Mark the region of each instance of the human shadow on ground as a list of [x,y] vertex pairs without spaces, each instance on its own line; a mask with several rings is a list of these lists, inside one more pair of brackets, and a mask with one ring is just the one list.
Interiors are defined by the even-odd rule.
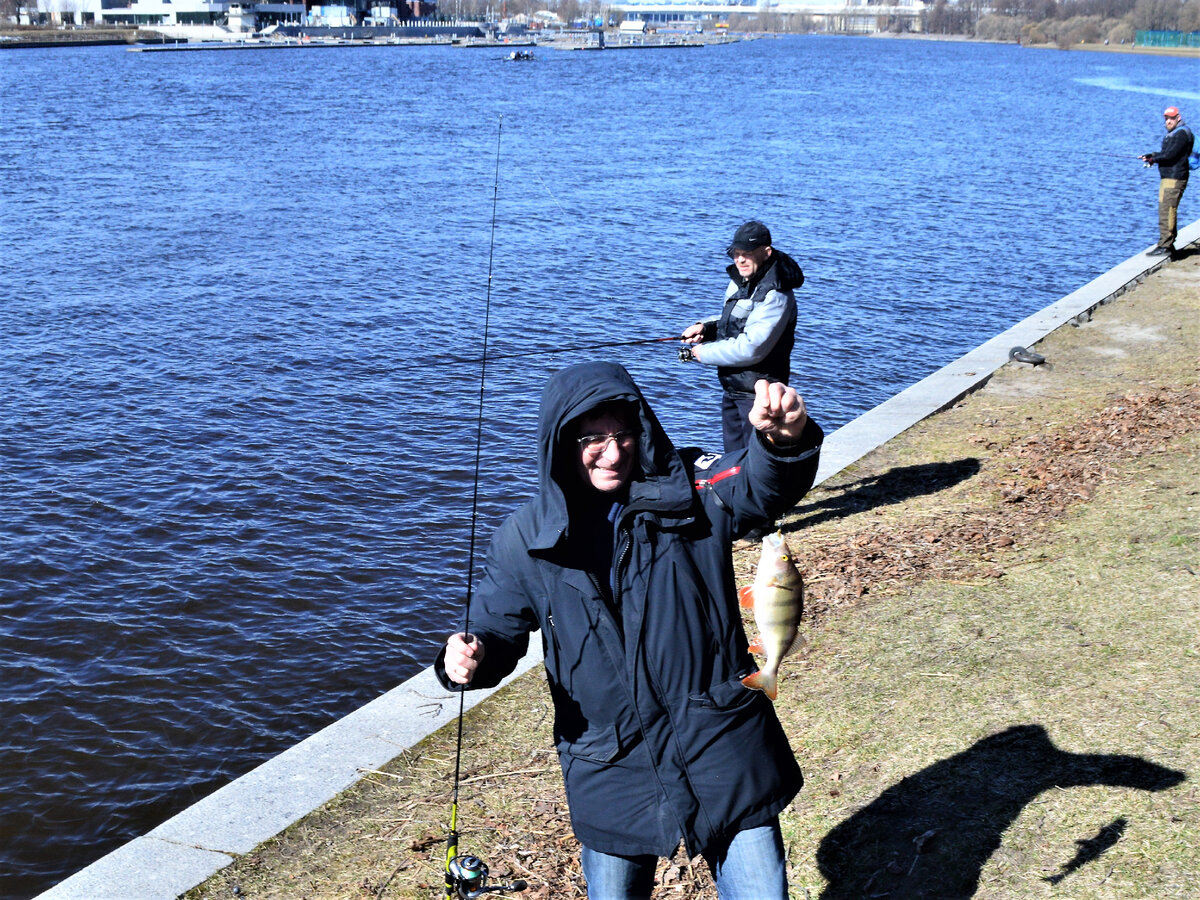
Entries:
[[[985,738],[963,752],[940,761],[890,787],[873,802],[835,827],[822,841],[817,853],[818,866],[827,883],[820,900],[862,900],[869,897],[885,897],[889,900],[957,900],[974,896],[983,866],[1001,844],[1002,835],[1029,802],[1048,789],[1087,786],[1112,786],[1159,792],[1185,781],[1186,774],[1134,756],[1072,753],[1056,748],[1041,725],[1020,725]],[[1092,838],[1077,841],[1076,855],[1046,881],[1056,884],[1112,847],[1127,827],[1126,819],[1118,818]]]
[[952,487],[974,476],[980,471],[981,465],[977,458],[968,457],[953,461],[894,467],[881,474],[857,480],[840,487],[839,493],[815,502],[803,502],[794,511],[801,517],[789,530],[806,528],[828,520],[838,519],[878,507],[901,502],[913,497],[935,493]]

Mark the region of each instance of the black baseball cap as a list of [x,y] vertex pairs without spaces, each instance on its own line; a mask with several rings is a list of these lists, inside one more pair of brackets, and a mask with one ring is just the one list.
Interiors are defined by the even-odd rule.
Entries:
[[725,251],[727,255],[732,256],[735,250],[744,252],[770,246],[772,241],[770,232],[766,225],[756,220],[751,220],[740,226],[735,233],[732,241]]

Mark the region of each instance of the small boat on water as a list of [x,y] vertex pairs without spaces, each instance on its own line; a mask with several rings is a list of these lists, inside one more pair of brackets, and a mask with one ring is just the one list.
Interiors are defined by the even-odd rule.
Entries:
[[535,59],[535,56],[532,50],[513,50],[504,59],[507,61],[531,61]]

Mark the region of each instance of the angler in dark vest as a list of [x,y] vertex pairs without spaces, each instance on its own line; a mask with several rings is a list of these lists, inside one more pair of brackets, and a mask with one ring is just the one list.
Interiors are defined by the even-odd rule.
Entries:
[[1148,164],[1158,166],[1160,177],[1159,200],[1159,220],[1160,238],[1156,247],[1149,251],[1149,255],[1168,255],[1174,252],[1174,242],[1177,235],[1177,215],[1178,207],[1188,181],[1194,137],[1187,125],[1183,123],[1178,107],[1170,106],[1164,110],[1164,123],[1167,131],[1160,151],[1144,154],[1140,158]]
[[[725,253],[734,261],[726,268],[730,278],[721,315],[690,326],[680,337],[691,346],[680,350],[680,359],[716,366],[723,391],[721,407],[724,447],[727,453],[745,448],[751,436],[747,415],[754,402],[754,383],[760,379],[788,383],[790,376],[790,360],[797,316],[794,289],[804,284],[802,268],[788,255],[773,247],[770,231],[762,222],[751,220],[739,227]],[[745,535],[744,543],[757,542],[774,524],[770,523]]]
[[754,401],[754,383],[760,378],[787,383],[790,376],[790,356],[794,341],[796,306],[793,290],[803,284],[804,274],[792,257],[772,247],[770,230],[762,222],[750,221],[738,228],[726,252],[733,262],[726,268],[730,278],[721,315],[692,325],[681,334],[684,342],[693,345],[682,355],[703,364],[716,366],[723,390],[722,415],[725,452],[744,449],[749,439],[748,413]]

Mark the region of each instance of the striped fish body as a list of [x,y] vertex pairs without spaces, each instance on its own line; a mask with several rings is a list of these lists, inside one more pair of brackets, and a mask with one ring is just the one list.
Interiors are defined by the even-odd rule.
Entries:
[[748,688],[763,691],[773,701],[777,698],[778,668],[784,657],[802,643],[798,632],[803,606],[803,583],[783,534],[777,531],[764,537],[761,556],[754,583],[739,590],[740,606],[751,608],[760,639],[751,645],[751,650],[765,656],[766,660],[759,670],[741,679]]

